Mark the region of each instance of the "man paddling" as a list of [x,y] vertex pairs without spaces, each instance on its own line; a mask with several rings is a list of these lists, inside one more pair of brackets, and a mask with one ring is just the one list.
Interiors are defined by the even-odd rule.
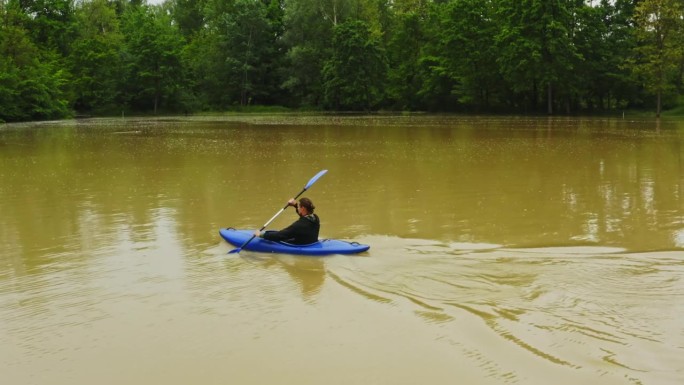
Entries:
[[258,229],[253,235],[272,241],[279,241],[301,245],[313,243],[317,241],[320,227],[320,219],[314,212],[315,207],[310,199],[306,198],[300,198],[299,203],[294,199],[290,199],[287,204],[294,207],[299,216],[298,220],[293,223],[289,226],[279,231],[267,231],[262,233]]

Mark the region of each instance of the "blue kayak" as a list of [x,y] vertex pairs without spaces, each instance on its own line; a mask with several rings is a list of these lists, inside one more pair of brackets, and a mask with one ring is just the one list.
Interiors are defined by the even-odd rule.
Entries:
[[[320,255],[341,254],[351,254],[360,253],[368,250],[370,246],[357,243],[331,239],[323,239],[311,244],[303,245],[296,245],[284,242],[277,242],[266,240],[262,238],[255,238],[242,249],[259,252],[277,253],[320,256]],[[254,235],[254,230],[238,230],[231,228],[224,228],[219,231],[222,238],[232,245],[239,247],[243,245],[246,241]]]

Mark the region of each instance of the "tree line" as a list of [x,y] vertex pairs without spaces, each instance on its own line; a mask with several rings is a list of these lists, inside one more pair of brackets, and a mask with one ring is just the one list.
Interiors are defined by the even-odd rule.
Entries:
[[566,114],[652,108],[659,114],[662,108],[676,104],[684,91],[684,0],[168,0],[156,6],[141,0],[0,0],[0,120],[11,121],[64,118],[75,114],[98,115],[133,113],[182,113],[224,110],[253,105],[336,111],[365,111],[388,110],[491,113],[496,112]]

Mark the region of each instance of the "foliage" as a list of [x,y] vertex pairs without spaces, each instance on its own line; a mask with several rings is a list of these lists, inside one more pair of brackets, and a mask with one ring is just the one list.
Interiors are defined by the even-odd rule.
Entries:
[[143,0],[0,0],[0,119],[6,121],[61,118],[75,114],[100,114],[124,110],[141,113],[243,110],[255,110],[254,106],[365,111],[382,109],[566,114],[649,108],[660,109],[677,104],[684,92],[684,2],[680,0],[307,0],[169,0],[154,6]]
[[369,27],[365,22],[354,20],[335,25],[332,44],[332,56],[325,63],[323,69],[325,104],[335,110],[369,110],[375,107],[381,100],[381,88],[384,83],[385,69],[385,59],[378,39],[372,37]]
[[450,94],[457,98],[458,102],[462,105],[471,105],[480,110],[490,108],[490,102],[497,103],[496,99],[499,87],[503,80],[498,73],[497,60],[502,57],[501,52],[496,45],[496,15],[491,1],[473,0],[464,0],[446,3],[438,12],[435,33],[437,37],[436,41],[438,49],[433,54],[440,58],[440,69],[451,85]]
[[77,110],[84,112],[91,112],[99,110],[113,110],[116,103],[120,98],[119,85],[119,80],[123,75],[123,65],[120,54],[123,48],[123,36],[120,31],[119,22],[114,7],[105,0],[95,0],[85,4],[77,11],[75,25],[77,36],[74,40],[69,57],[70,69],[73,76],[72,88],[75,95],[74,105]]
[[420,60],[422,55],[424,55],[423,48],[428,41],[423,20],[426,16],[425,10],[401,12],[394,16],[387,46],[388,71],[386,89],[386,103],[392,108],[404,110],[413,110],[424,109],[426,105],[424,99],[420,97],[420,92],[423,82],[423,77],[421,73]]
[[168,107],[172,109],[183,108],[178,98],[183,85],[183,75],[180,59],[183,42],[183,38],[178,29],[172,25],[170,16],[160,9],[143,5],[127,7],[122,16],[122,28],[124,39],[122,55],[123,67],[123,72],[121,88],[122,92],[121,103],[135,110],[152,110],[155,114],[160,107]]
[[21,12],[18,2],[12,2],[0,8],[3,12],[0,27],[0,119],[7,121],[38,119],[53,119],[70,115],[67,88],[68,73],[62,66],[59,55],[50,50],[42,50],[33,43],[30,32],[24,27],[28,19]]
[[644,0],[636,7],[635,16],[637,45],[635,49],[637,57],[632,66],[634,72],[649,93],[655,95],[657,99],[656,106],[656,115],[660,115],[663,95],[670,93],[673,97],[674,85],[674,77],[684,54],[681,35],[684,29],[684,8],[682,2],[678,0]]

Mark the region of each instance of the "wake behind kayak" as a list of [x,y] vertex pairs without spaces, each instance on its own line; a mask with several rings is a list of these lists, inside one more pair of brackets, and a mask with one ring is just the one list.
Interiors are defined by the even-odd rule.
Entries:
[[[350,242],[332,239],[323,239],[311,244],[303,245],[296,245],[284,242],[277,242],[271,241],[261,238],[255,238],[242,249],[259,252],[318,256],[336,254],[354,254],[363,252],[368,250],[370,246],[354,242]],[[221,237],[234,246],[241,246],[254,235],[254,230],[237,230],[233,228],[223,228],[218,231]]]

